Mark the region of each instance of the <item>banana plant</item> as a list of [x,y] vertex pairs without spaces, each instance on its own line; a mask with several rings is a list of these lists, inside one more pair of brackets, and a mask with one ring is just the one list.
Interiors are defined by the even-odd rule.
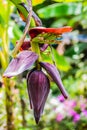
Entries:
[[[41,56],[41,52],[43,49],[43,51],[47,49],[48,46],[52,47],[51,46],[52,43],[58,43],[59,39],[63,33],[71,32],[72,30],[72,28],[70,27],[52,28],[38,27],[33,27],[35,28],[28,29],[29,36],[30,38],[26,45],[24,41],[18,43],[14,49],[13,58],[5,71],[3,75],[5,77],[10,78],[14,76],[16,76],[22,73],[26,70],[33,65],[34,68],[28,73],[27,78],[27,85],[28,93],[30,101],[30,106],[33,111],[36,123],[38,124],[41,116],[43,112],[46,100],[48,96],[50,88],[50,80],[48,76],[47,75],[49,75],[59,88],[64,97],[67,98],[68,96],[68,95],[63,85],[61,80],[60,75],[56,67],[55,63],[55,61],[53,65],[49,63],[43,62],[42,62],[43,60]],[[29,21],[30,23],[30,19],[27,19],[26,16],[28,17],[31,12],[27,6],[23,3],[16,3],[15,1],[14,5],[15,4],[23,21],[27,22],[26,23],[26,25],[25,30]],[[34,20],[36,25],[37,26],[43,25],[42,24],[39,19],[34,12],[33,12],[30,18],[33,17]],[[46,70],[47,72],[47,74],[45,74],[42,68]],[[20,52],[19,48],[23,50]],[[26,14],[25,16],[25,12],[27,12]],[[51,52],[52,54],[52,49]],[[23,10],[24,8],[24,12]],[[28,47],[27,45],[28,43]],[[31,46],[31,50],[30,48]],[[33,80],[33,84],[32,82]]]
[[[28,31],[30,39],[28,42],[28,46],[30,44],[28,47],[28,49],[22,48],[23,49],[20,53],[20,47],[22,47],[24,41],[18,43],[14,49],[14,53],[13,58],[5,71],[3,75],[4,79],[4,82],[6,89],[8,88],[7,92],[6,90],[7,97],[9,102],[12,101],[11,94],[10,94],[11,92],[10,82],[8,78],[15,76],[16,76],[22,73],[26,70],[33,65],[34,68],[28,73],[27,78],[27,85],[28,93],[30,101],[30,106],[33,111],[36,123],[38,124],[41,116],[43,112],[46,100],[48,96],[50,87],[50,76],[52,79],[56,84],[65,98],[69,97],[63,85],[61,80],[60,75],[57,69],[54,61],[53,60],[54,64],[53,65],[49,63],[45,62],[43,62],[43,60],[41,56],[42,51],[46,50],[48,46],[50,46],[51,49],[51,45],[53,43],[58,43],[59,39],[63,32],[64,33],[70,32],[72,31],[72,27],[51,28],[37,27],[29,29],[29,26],[28,27]],[[32,12],[31,11],[27,5],[19,0],[20,1],[9,0],[14,3],[23,21],[27,23],[26,24],[25,30],[28,24],[29,25],[31,21],[31,24],[33,19],[34,26],[42,26],[42,22],[41,21],[35,13],[33,10]],[[9,119],[13,119],[12,116],[10,116],[11,117],[6,119],[8,119],[8,130],[14,130],[13,125],[12,127],[13,122],[14,121]],[[7,110],[11,109],[10,110],[11,113],[12,111],[12,105],[10,105],[7,101]],[[12,115],[12,113],[10,114],[9,111],[8,112],[8,118],[9,116],[9,115]],[[47,71],[46,75],[43,70],[43,69]],[[30,19],[28,19],[29,17],[27,16],[30,16]],[[51,54],[52,53],[52,49],[49,50],[51,50]],[[8,56],[9,58],[9,54],[8,52]],[[31,14],[33,14],[32,15],[28,15]],[[31,19],[32,16],[32,21]],[[24,36],[23,39],[25,38]],[[19,52],[18,54],[16,53]],[[33,84],[32,82],[33,80]],[[9,86],[8,84],[9,82]]]

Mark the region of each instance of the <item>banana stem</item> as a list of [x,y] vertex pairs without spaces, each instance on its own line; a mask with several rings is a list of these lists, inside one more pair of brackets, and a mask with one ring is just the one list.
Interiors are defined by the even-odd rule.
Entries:
[[31,0],[27,0],[28,4],[30,8],[30,12],[29,12],[26,24],[24,31],[24,34],[23,35],[19,41],[19,42],[15,47],[12,54],[13,57],[16,57],[16,55],[22,45],[27,33],[28,33],[31,20],[32,14],[32,4]]
[[41,67],[40,66],[39,62],[41,59],[40,51],[39,44],[35,42],[30,41],[32,42],[31,43],[32,51],[38,54],[39,57],[37,61],[36,62],[36,67],[39,71]]

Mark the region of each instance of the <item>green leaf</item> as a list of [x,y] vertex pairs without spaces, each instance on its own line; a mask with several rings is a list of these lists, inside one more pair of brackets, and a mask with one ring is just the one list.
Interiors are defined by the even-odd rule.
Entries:
[[51,26],[52,27],[56,27],[54,28],[58,27],[61,27],[65,25],[67,25],[68,19],[64,18],[59,18],[61,19],[54,20],[56,21],[52,23]]
[[17,5],[23,1],[21,0],[8,0],[10,1],[16,5]]
[[7,63],[5,62],[7,62],[4,54],[3,51],[0,50],[0,62],[4,69],[6,69],[7,65]]
[[72,15],[77,15],[81,13],[82,8],[82,4],[80,3],[76,4],[78,3],[57,3],[50,5],[41,9],[37,11],[38,15],[42,18],[48,19],[49,18],[56,17],[60,17]]
[[5,22],[2,16],[0,14],[0,23],[3,28],[5,24]]
[[52,64],[53,63],[51,54],[50,53],[50,47],[48,47],[46,51],[43,53],[42,51],[41,55],[41,59],[42,57],[41,61],[48,62]]
[[74,17],[69,20],[68,23],[69,26],[75,26],[75,23],[78,23],[78,20],[80,24],[81,23],[83,16],[83,14],[81,14],[79,15]]
[[[22,1],[16,2],[13,0],[9,0],[14,3],[18,11],[20,16],[24,22],[26,22],[29,12],[29,7],[23,2]],[[36,25],[41,26],[42,24],[41,20],[39,18],[33,10],[32,15],[30,26],[33,27]]]
[[61,2],[83,2],[85,0],[54,0],[52,1]]
[[70,68],[70,66],[68,62],[64,56],[63,55],[59,55],[57,51],[55,49],[51,49],[53,50],[54,60],[56,64],[57,68],[63,71],[68,71]]
[[83,51],[87,49],[87,44],[85,43],[81,43],[76,45],[75,45],[71,47],[67,50],[65,51],[65,55],[71,57],[76,54],[79,54]]
[[21,39],[20,38],[23,34],[21,30],[19,29],[18,25],[15,25],[13,28],[13,33],[17,40]]
[[27,18],[28,14],[28,12],[26,8],[22,5],[21,6],[22,1],[20,0],[8,0],[10,1],[15,5],[18,10],[22,13],[25,18]]
[[21,10],[20,11],[23,15],[25,18],[26,20],[28,15],[28,10],[27,12],[26,8],[23,8],[25,7],[20,4],[18,4],[15,6],[19,9],[17,10]]
[[83,4],[83,6],[87,6],[87,1],[84,1]]
[[[53,60],[52,60],[52,57],[54,57],[54,60],[58,69],[63,71],[68,71],[70,69],[70,66],[68,62],[65,57],[58,54],[58,52],[55,49],[52,48],[52,52],[50,51],[50,47],[48,47],[48,49],[44,53],[41,54],[41,57],[42,57],[42,61],[44,61],[44,62],[49,62],[50,63],[53,64]],[[52,56],[53,55],[53,56]]]

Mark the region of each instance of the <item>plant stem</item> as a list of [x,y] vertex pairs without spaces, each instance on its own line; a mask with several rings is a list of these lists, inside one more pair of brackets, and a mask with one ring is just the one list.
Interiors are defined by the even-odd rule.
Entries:
[[14,58],[22,45],[27,33],[28,33],[31,20],[32,14],[32,4],[31,0],[27,0],[29,8],[30,8],[30,12],[29,12],[26,24],[24,31],[24,33],[20,40],[19,41],[19,42],[15,47],[12,54]]
[[[3,81],[4,87],[5,85],[5,89],[6,103],[5,101],[6,105],[5,107],[6,107],[7,120],[6,124],[7,122],[7,130],[15,130],[14,119],[13,108],[14,110],[13,103],[14,103],[13,100],[12,88],[13,90],[12,86],[13,85],[9,83],[12,81],[6,78],[4,78]],[[2,60],[2,70],[4,71],[6,68],[9,62],[9,39],[8,32],[9,22],[10,14],[11,10],[9,2],[7,2],[7,4],[5,8],[6,8],[6,12],[3,13],[6,13],[6,19],[5,17],[6,21],[6,22],[4,26],[6,26],[6,28],[3,28],[2,39],[2,44],[3,42],[2,47],[2,51],[1,51],[3,55],[1,55],[3,59]],[[3,6],[4,8],[4,3]]]
[[52,47],[50,44],[51,55],[52,57],[53,64],[56,66],[55,60]]
[[[12,86],[9,79],[5,78],[4,79],[5,90],[6,96],[6,105],[7,119],[7,130],[15,130],[14,120],[14,116],[13,111],[14,110],[13,103],[14,103],[13,100],[12,87]],[[13,85],[13,87],[14,87],[14,86]]]
[[26,106],[25,102],[23,98],[20,99],[21,103],[21,107],[22,111],[21,109],[22,119],[22,126],[25,127],[26,127],[26,123],[25,114],[25,110]]
[[36,62],[36,67],[39,71],[41,68],[39,62],[41,59],[40,51],[39,44],[35,42],[30,41],[32,42],[31,43],[32,51],[36,53],[36,55],[37,53],[39,57],[37,61]]

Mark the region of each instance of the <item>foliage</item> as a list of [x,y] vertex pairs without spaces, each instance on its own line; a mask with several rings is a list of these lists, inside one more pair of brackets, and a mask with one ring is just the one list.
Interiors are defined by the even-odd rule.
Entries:
[[[34,6],[33,8],[42,20],[45,27],[60,27],[65,25],[69,25],[73,27],[73,31],[72,33],[63,35],[63,44],[61,44],[61,43],[57,45],[53,44],[53,53],[56,65],[61,72],[62,70],[61,74],[63,82],[69,94],[70,98],[71,99],[65,100],[67,101],[61,102],[59,101],[59,97],[54,97],[59,94],[59,91],[57,90],[57,86],[52,83],[51,84],[52,93],[49,97],[45,107],[44,115],[42,117],[40,124],[36,126],[32,116],[32,111],[30,111],[27,91],[25,78],[26,72],[24,74],[12,79],[12,83],[15,87],[11,88],[14,94],[13,98],[14,100],[14,108],[15,126],[17,130],[29,130],[27,129],[33,130],[31,129],[37,130],[35,129],[42,130],[54,130],[58,129],[65,130],[86,130],[87,126],[87,104],[86,106],[87,98],[87,53],[86,55],[87,47],[87,2],[82,0],[65,0],[64,2],[61,0],[51,0],[47,1],[45,0],[35,1],[33,0],[33,4]],[[20,38],[23,34],[23,31],[25,24],[19,17],[16,7],[10,2],[3,3],[3,1],[1,0],[0,3],[0,82],[4,82],[3,81],[2,75],[8,63],[11,59],[10,55],[12,50],[16,44],[16,41],[20,39]],[[6,104],[5,97],[5,89],[4,84],[0,89],[0,95],[1,99],[0,106],[0,129],[2,129],[7,126],[6,125],[6,116],[5,102]],[[78,121],[74,122],[74,116],[68,114],[70,113],[68,112],[72,110],[72,106],[70,106],[73,101],[76,105],[73,108],[73,112],[74,110],[78,116]],[[47,61],[52,63],[52,57],[49,57],[43,53],[42,54],[43,60]],[[45,52],[45,53],[49,53],[49,47]],[[22,99],[24,102],[24,108],[23,110],[23,105],[21,101]],[[19,1],[15,0],[15,4],[17,5]],[[58,116],[62,117],[61,118],[61,121],[59,121]],[[58,53],[56,53],[55,49],[57,49]],[[4,5],[5,7],[3,12],[3,9]],[[84,109],[81,107],[85,107]],[[26,111],[23,113],[21,112]],[[26,16],[26,11],[25,14]]]

